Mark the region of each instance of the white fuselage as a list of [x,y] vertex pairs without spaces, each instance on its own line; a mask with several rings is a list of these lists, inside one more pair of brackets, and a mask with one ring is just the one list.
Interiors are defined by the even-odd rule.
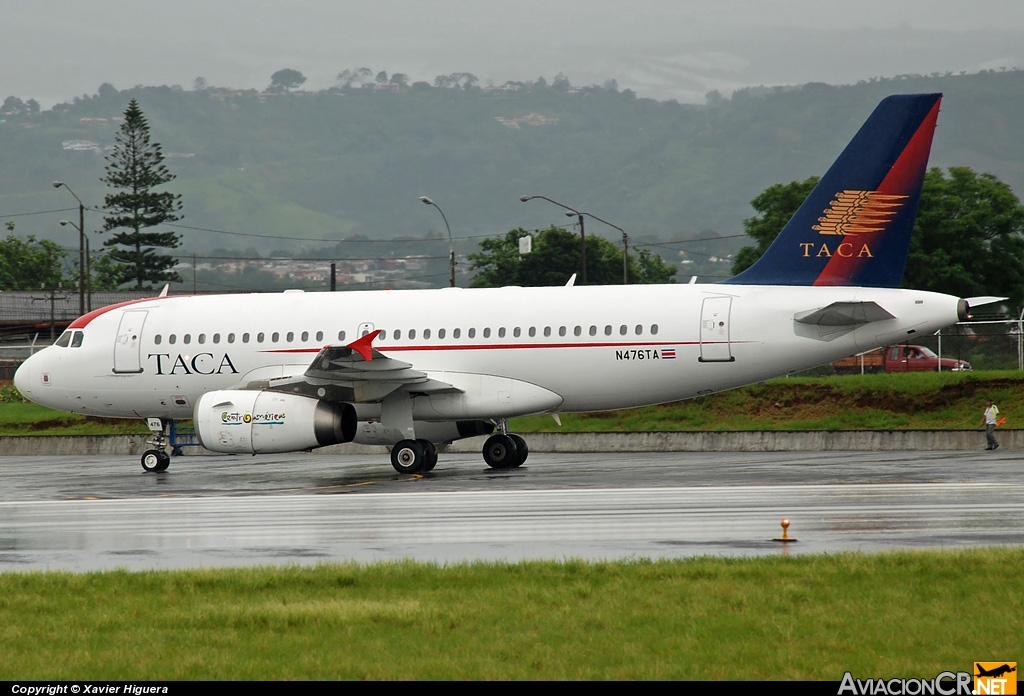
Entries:
[[[494,408],[483,406],[464,417],[497,418],[542,411],[570,412],[619,409],[691,398],[798,371],[913,336],[927,335],[957,321],[957,298],[923,291],[866,288],[709,285],[626,286],[431,290],[161,297],[98,311],[73,323],[67,347],[52,346],[29,358],[16,375],[17,387],[32,401],[63,410],[98,416],[188,418],[202,394],[272,378],[302,374],[324,345],[346,345],[374,328],[384,332],[372,345],[385,356],[402,361],[440,381],[461,385],[480,376],[505,378],[557,394],[556,403],[496,397]],[[875,302],[896,318],[849,327],[822,327],[797,323],[793,316],[835,302]]]

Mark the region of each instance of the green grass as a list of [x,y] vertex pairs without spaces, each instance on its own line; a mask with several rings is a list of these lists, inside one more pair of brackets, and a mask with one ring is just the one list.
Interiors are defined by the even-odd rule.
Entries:
[[851,554],[743,559],[703,558],[674,561],[607,563],[564,562],[480,563],[440,567],[420,563],[128,573],[7,573],[0,577],[0,679],[821,679],[838,681],[847,669],[857,677],[932,677],[942,670],[968,670],[973,660],[1015,659],[1024,629],[1024,548],[866,555]]
[[1018,371],[993,371],[980,373],[930,373],[784,378],[691,400],[658,406],[612,412],[561,415],[561,428],[548,416],[537,416],[512,420],[511,428],[517,432],[685,431],[916,430],[979,428],[986,399],[992,398],[1006,417],[1008,429],[1024,426],[1024,377]]

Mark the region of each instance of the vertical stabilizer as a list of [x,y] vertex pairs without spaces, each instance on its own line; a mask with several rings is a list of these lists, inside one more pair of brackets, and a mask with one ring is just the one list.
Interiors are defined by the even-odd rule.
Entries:
[[942,94],[894,95],[881,102],[765,253],[754,265],[725,283],[751,285],[797,285],[898,287],[901,283]]

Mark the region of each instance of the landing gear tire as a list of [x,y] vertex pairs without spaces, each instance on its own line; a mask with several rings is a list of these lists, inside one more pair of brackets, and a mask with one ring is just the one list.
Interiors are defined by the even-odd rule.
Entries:
[[141,456],[141,464],[144,470],[151,472],[160,472],[164,471],[169,467],[170,461],[170,455],[161,450],[148,450]]
[[519,460],[515,441],[511,436],[502,434],[495,434],[486,441],[482,452],[484,460],[493,469],[506,469],[518,466]]
[[528,457],[529,453],[529,449],[526,440],[517,434],[509,434],[508,437],[512,439],[516,447],[517,456],[516,463],[512,466],[519,467],[524,463]]
[[400,440],[393,448],[391,452],[391,459],[393,467],[399,474],[412,474],[420,472],[428,460],[427,449],[424,445],[422,440]]
[[432,471],[437,464],[438,456],[437,450],[433,443],[427,440],[416,440],[424,447],[426,454],[426,458],[420,472],[425,473]]

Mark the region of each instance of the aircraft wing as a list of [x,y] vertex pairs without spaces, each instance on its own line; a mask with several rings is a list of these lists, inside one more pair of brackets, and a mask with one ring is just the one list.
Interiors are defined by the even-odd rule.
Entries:
[[256,386],[276,391],[290,392],[333,401],[356,402],[377,402],[396,390],[404,387],[415,393],[460,392],[454,386],[431,378],[424,372],[414,369],[411,364],[386,356],[373,348],[372,341],[380,334],[379,329],[345,346],[324,346],[303,374],[270,379]]

